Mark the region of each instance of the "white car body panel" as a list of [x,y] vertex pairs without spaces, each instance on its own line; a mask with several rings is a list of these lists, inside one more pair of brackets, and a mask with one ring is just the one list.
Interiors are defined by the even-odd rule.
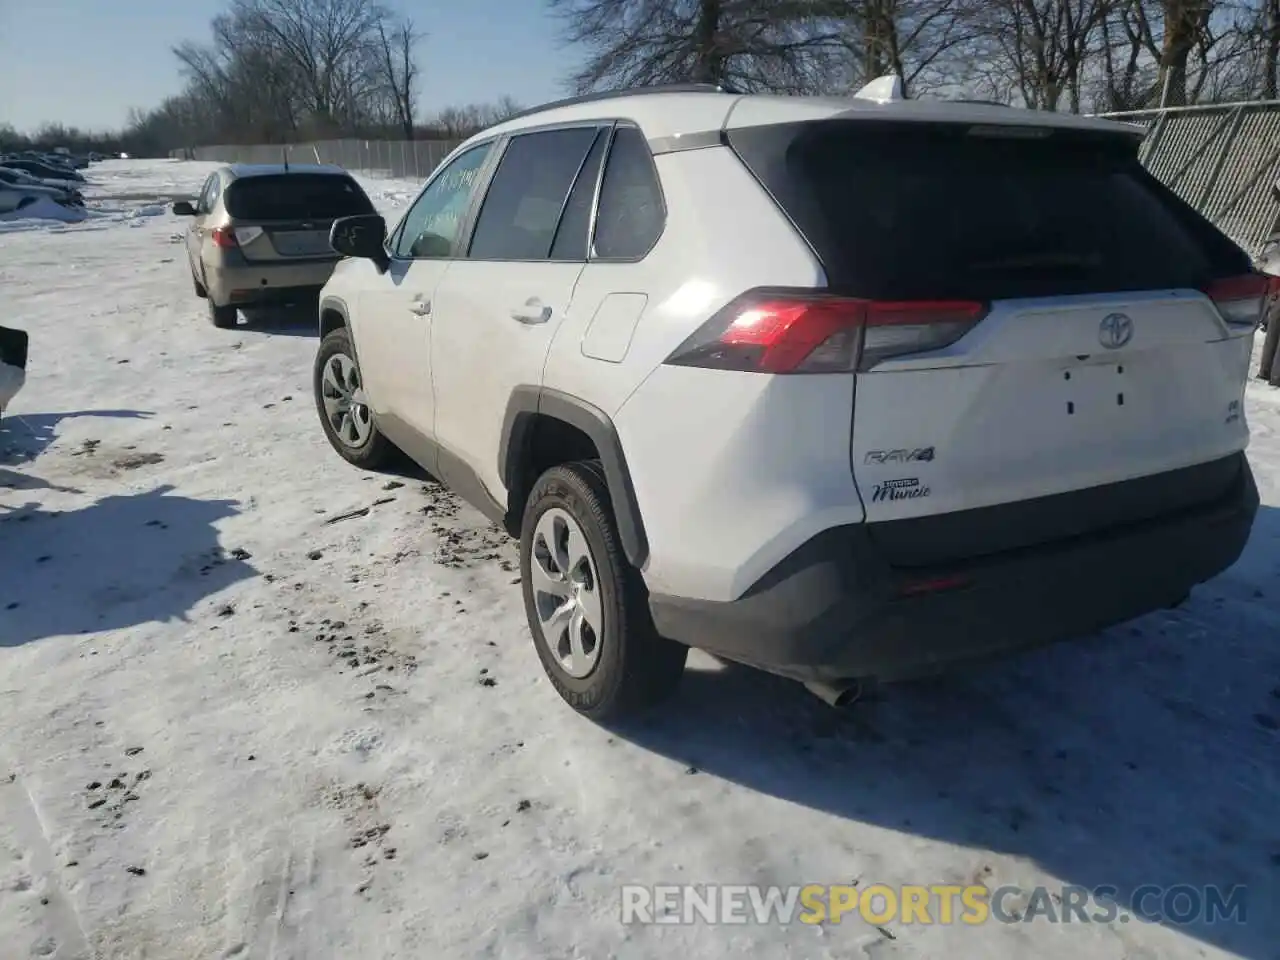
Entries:
[[[692,600],[733,601],[813,535],[836,526],[941,514],[1073,491],[1213,460],[1245,449],[1249,437],[1241,402],[1252,336],[1227,327],[1209,300],[1198,291],[1176,290],[998,302],[967,335],[943,350],[889,360],[866,372],[788,376],[665,365],[674,350],[725,304],[754,287],[822,289],[827,283],[821,263],[790,221],[727,145],[659,152],[654,159],[668,213],[657,245],[637,262],[418,261],[381,275],[368,264],[340,264],[324,293],[344,300],[374,414],[406,423],[462,460],[501,505],[507,494],[498,471],[504,414],[513,389],[538,385],[578,399],[610,417],[625,454],[649,547],[642,573],[651,592]],[[499,125],[458,147],[442,165],[484,139],[545,125],[614,119],[636,123],[650,142],[767,124],[829,118],[1046,126],[1141,135],[1125,124],[992,106],[673,94],[567,105]],[[1132,341],[1112,350],[1099,343],[1099,322],[1113,312],[1128,315],[1135,329]],[[510,314],[534,297],[551,310],[545,323],[521,323]],[[879,498],[873,491],[893,481],[914,481],[925,495]],[[414,297],[432,302],[428,321],[408,311]]]

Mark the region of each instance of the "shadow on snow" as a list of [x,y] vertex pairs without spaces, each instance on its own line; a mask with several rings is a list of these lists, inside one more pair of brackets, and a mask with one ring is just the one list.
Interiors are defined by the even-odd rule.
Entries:
[[0,647],[11,647],[46,638],[180,619],[199,601],[256,573],[248,563],[223,556],[214,524],[239,512],[234,501],[211,501],[171,495],[172,487],[161,487],[145,493],[104,497],[88,507],[62,512],[46,511],[34,503],[0,509]]
[[[1246,922],[1198,920],[1178,928],[1189,936],[1250,958],[1274,957],[1280,931],[1280,827],[1277,823],[1280,666],[1280,511],[1262,506],[1246,553],[1232,570],[1196,590],[1183,608],[1158,612],[1083,641],[1064,643],[995,665],[958,671],[930,681],[895,686],[845,712],[834,711],[793,683],[738,666],[687,671],[677,707],[617,730],[635,743],[751,789],[847,819],[1030,860],[1067,884],[1115,887],[1115,900],[1148,920],[1161,898],[1133,899],[1141,885],[1245,886]],[[908,882],[947,883],[942,877],[910,877]]]

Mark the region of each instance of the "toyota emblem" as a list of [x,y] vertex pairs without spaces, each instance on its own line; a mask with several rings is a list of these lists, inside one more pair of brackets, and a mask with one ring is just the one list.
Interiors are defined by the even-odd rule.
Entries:
[[1134,331],[1134,324],[1130,317],[1121,313],[1112,313],[1102,319],[1099,330],[1099,339],[1102,345],[1109,349],[1117,349],[1125,346],[1131,341]]

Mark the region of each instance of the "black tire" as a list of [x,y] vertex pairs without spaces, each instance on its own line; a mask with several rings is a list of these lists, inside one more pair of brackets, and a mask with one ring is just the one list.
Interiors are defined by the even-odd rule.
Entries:
[[359,373],[359,368],[348,330],[344,326],[332,331],[322,339],[317,353],[313,371],[313,393],[317,411],[326,437],[337,453],[350,463],[360,468],[375,471],[391,466],[398,462],[399,452],[381,433],[371,418],[368,437],[358,445],[349,444],[338,432],[325,409],[323,380],[326,365],[339,355],[346,357]]
[[211,298],[207,302],[209,317],[215,327],[221,329],[231,329],[236,327],[238,323],[238,310],[234,305],[220,306],[216,305]]
[[196,296],[201,299],[207,299],[208,296],[207,291],[203,284],[197,279],[194,273],[192,273],[192,282],[194,291]]
[[[523,515],[520,550],[522,589],[530,629],[543,667],[557,692],[576,711],[596,721],[611,721],[635,714],[660,702],[675,692],[684,669],[689,648],[658,635],[650,615],[644,583],[638,571],[626,559],[621,548],[604,474],[599,461],[589,460],[552,467],[539,478],[530,495]],[[586,541],[595,570],[603,623],[594,667],[585,676],[576,677],[567,672],[544,638],[531,576],[536,531],[543,516],[556,507],[576,521]]]

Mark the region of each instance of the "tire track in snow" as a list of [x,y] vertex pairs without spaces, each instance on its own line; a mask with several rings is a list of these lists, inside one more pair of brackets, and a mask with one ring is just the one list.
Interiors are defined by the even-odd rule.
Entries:
[[16,772],[0,782],[0,848],[11,854],[6,860],[17,865],[17,875],[11,880],[0,874],[0,880],[15,897],[6,898],[7,906],[0,910],[0,916],[18,914],[17,924],[4,923],[6,929],[26,929],[30,938],[29,955],[33,957],[57,956],[61,960],[96,960],[80,917],[70,897],[60,885],[47,829],[34,797],[23,779]]

